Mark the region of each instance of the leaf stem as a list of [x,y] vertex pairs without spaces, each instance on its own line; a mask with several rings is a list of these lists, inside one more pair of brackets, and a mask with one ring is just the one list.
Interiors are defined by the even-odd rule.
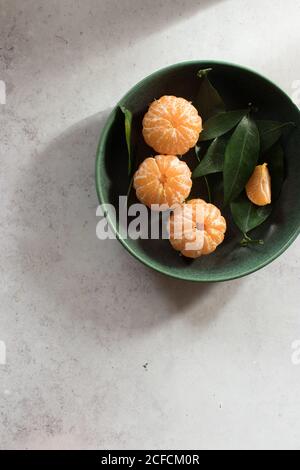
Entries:
[[127,197],[128,199],[133,185],[133,177],[131,177],[129,184],[128,190],[127,193]]
[[254,240],[250,238],[247,234],[244,234],[244,238],[241,240],[240,245],[244,247],[248,247],[247,246],[252,244],[261,245],[261,246],[264,245],[264,240]]
[[198,78],[202,78],[208,75],[209,72],[213,70],[212,68],[209,68],[205,69],[199,70],[197,74]]
[[205,183],[207,188],[208,198],[209,203],[213,202],[212,201],[212,197],[210,187],[208,180],[206,176],[204,176]]

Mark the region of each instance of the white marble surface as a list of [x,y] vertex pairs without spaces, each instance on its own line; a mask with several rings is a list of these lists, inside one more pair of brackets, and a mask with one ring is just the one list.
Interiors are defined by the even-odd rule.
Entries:
[[300,79],[300,4],[298,0],[129,0],[25,0],[0,0],[0,78],[7,84],[7,104],[0,106],[0,185],[1,189],[0,264],[0,339],[6,343],[6,365],[0,365],[1,448],[17,449],[30,448],[182,448],[300,448],[300,365],[293,365],[291,343],[300,338],[299,297],[299,239],[281,258],[259,273],[238,281],[210,286],[187,284],[165,278],[149,270],[130,257],[116,241],[99,242],[95,236],[97,200],[94,185],[94,157],[99,132],[109,109],[137,81],[162,66],[188,59],[222,59],[247,65],[270,77],[290,93],[293,80]]

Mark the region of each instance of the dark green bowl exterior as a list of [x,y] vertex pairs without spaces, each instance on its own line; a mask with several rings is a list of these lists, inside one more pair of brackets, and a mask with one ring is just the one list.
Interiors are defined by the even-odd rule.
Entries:
[[[250,102],[259,108],[258,118],[282,121],[294,121],[297,126],[283,141],[287,163],[287,178],[280,199],[274,209],[271,219],[254,232],[254,236],[265,240],[265,246],[240,247],[241,234],[235,228],[229,216],[229,230],[225,241],[214,254],[191,261],[180,256],[171,247],[167,240],[124,240],[118,237],[118,229],[113,219],[111,206],[107,206],[108,219],[117,236],[129,253],[148,266],[163,274],[184,280],[204,282],[224,281],[239,278],[259,270],[280,256],[300,234],[300,114],[298,109],[288,96],[269,80],[250,70],[233,64],[210,61],[194,61],[181,63],[163,69],[147,77],[131,89],[111,113],[103,130],[98,148],[96,164],[96,187],[100,203],[117,206],[118,195],[125,195],[128,184],[127,167],[128,156],[124,138],[124,119],[119,110],[119,104],[124,105],[134,113],[134,127],[137,135],[141,136],[141,120],[149,105],[154,99],[164,95],[176,95],[194,101],[199,83],[196,72],[200,69],[212,67],[211,78],[225,100],[228,109],[245,108]],[[153,150],[146,146],[141,137],[137,137],[136,152],[139,157],[137,164],[145,158],[154,154]],[[190,157],[184,158],[187,162]]]

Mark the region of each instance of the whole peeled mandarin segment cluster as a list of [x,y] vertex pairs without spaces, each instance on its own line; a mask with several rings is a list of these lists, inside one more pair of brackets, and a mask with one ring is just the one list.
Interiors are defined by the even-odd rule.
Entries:
[[183,98],[172,96],[164,96],[159,99],[154,101],[150,106],[148,111],[145,115],[143,121],[143,135],[147,144],[154,149],[157,153],[167,155],[183,155],[196,145],[202,128],[202,120],[194,106],[188,101]]
[[207,203],[201,199],[193,199],[175,209],[170,217],[169,224],[169,228],[170,242],[174,249],[180,252],[184,256],[190,258],[196,258],[213,253],[224,240],[227,227],[226,222],[219,209],[212,204]]
[[258,165],[255,169],[251,177],[246,186],[246,192],[249,199],[252,203],[259,206],[263,206],[271,204],[272,200],[271,193],[271,177],[266,163],[262,165]]
[[[134,176],[133,183],[137,198],[144,204],[151,208],[152,205],[166,205],[170,208],[175,204],[180,204],[189,196],[192,186],[191,172],[188,166],[185,162],[179,160],[178,157],[170,155],[158,155],[154,158],[150,157],[143,161]],[[159,208],[152,207],[154,210]]]

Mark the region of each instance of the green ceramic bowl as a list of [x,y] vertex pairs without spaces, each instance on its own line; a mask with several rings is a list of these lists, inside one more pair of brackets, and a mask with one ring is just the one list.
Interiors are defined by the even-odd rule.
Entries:
[[[269,264],[285,251],[298,236],[300,229],[300,114],[298,109],[288,96],[270,81],[258,74],[243,67],[226,63],[207,61],[195,61],[176,64],[161,70],[144,79],[130,90],[111,113],[102,133],[98,149],[96,164],[96,186],[100,204],[110,204],[107,208],[107,215],[114,231],[126,250],[146,265],[166,275],[185,280],[205,282],[224,281],[238,278],[254,272]],[[143,142],[141,131],[142,118],[153,99],[170,94],[183,97],[191,101],[195,99],[199,83],[196,72],[201,68],[212,67],[211,78],[227,104],[228,109],[245,108],[251,101],[259,110],[257,118],[283,121],[294,121],[297,126],[283,141],[287,163],[287,177],[281,196],[274,209],[271,219],[254,231],[253,237],[265,239],[265,245],[243,248],[238,244],[242,236],[229,220],[230,227],[225,241],[214,254],[192,261],[180,256],[171,247],[167,240],[120,240],[117,227],[113,219],[113,205],[117,208],[119,195],[126,195],[128,185],[127,166],[128,159],[124,135],[124,117],[119,109],[119,105],[124,105],[134,113],[134,128],[137,134],[137,142],[135,152],[137,156],[136,166],[145,158],[155,153]],[[183,158],[191,165],[192,156],[188,155]],[[197,196],[201,197],[201,191],[205,190],[197,187]],[[136,202],[134,194],[131,195],[132,202]]]

